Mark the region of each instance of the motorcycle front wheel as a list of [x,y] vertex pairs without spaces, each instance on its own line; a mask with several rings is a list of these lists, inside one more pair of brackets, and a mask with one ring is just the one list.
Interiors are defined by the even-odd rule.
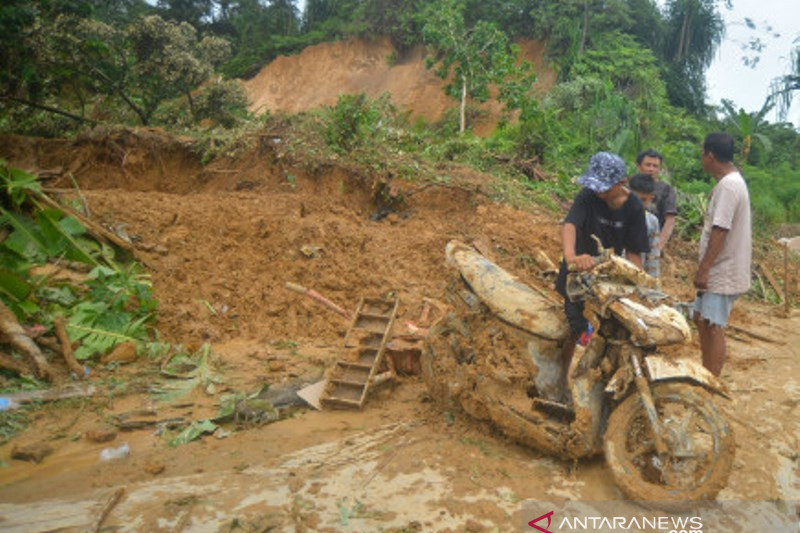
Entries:
[[635,393],[624,399],[610,415],[604,441],[605,457],[617,485],[628,498],[668,507],[680,508],[680,503],[702,500],[713,500],[727,482],[734,458],[735,444],[731,428],[714,404],[710,393],[698,386],[680,382],[668,383],[653,384],[651,391],[665,439],[669,450],[666,457],[659,457],[648,419],[639,394]]

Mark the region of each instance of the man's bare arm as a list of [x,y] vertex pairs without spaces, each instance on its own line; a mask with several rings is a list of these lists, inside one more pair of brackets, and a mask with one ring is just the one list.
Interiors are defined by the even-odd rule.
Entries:
[[562,251],[565,260],[568,266],[573,265],[579,270],[586,270],[594,267],[594,261],[591,256],[587,254],[577,255],[575,250],[576,240],[576,228],[574,224],[565,221],[562,227],[561,238],[562,236]]
[[665,215],[664,225],[662,229],[660,234],[658,248],[662,250],[665,248],[673,232],[676,221],[676,215],[672,214]]

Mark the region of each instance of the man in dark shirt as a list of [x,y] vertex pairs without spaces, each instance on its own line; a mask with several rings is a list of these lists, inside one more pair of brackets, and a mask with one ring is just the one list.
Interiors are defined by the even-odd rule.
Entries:
[[583,302],[570,302],[566,294],[566,279],[568,270],[589,270],[595,265],[592,257],[598,254],[597,244],[591,236],[596,234],[604,248],[612,248],[618,255],[624,251],[627,259],[642,269],[642,254],[650,252],[644,208],[640,200],[626,188],[627,181],[625,164],[618,155],[606,152],[600,152],[592,156],[586,171],[577,182],[584,187],[577,195],[565,219],[562,229],[563,258],[556,284],[556,290],[564,297],[566,314],[570,327],[570,336],[564,344],[561,355],[562,374],[561,379],[562,391],[566,391],[566,378],[578,338],[589,326],[583,315]]
[[664,181],[660,180],[659,176],[663,160],[663,155],[651,148],[638,154],[636,161],[637,170],[641,173],[651,175],[655,182],[654,198],[651,211],[658,217],[661,232],[659,238],[659,249],[664,250],[673,232],[678,211],[675,188]]

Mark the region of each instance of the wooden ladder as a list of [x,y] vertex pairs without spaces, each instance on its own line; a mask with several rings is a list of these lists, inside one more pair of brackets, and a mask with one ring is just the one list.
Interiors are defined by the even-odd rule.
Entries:
[[370,387],[384,360],[385,345],[388,341],[399,303],[398,299],[386,300],[366,298],[361,298],[358,307],[345,337],[343,352],[331,372],[320,400],[322,406],[328,408],[338,408],[361,409],[366,399]]

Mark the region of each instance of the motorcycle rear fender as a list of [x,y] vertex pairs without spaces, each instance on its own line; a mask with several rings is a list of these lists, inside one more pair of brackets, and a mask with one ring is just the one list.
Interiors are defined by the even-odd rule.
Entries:
[[666,357],[662,355],[650,355],[645,358],[645,364],[650,382],[656,382],[669,380],[693,382],[729,399],[729,390],[725,384],[698,362],[687,358]]

